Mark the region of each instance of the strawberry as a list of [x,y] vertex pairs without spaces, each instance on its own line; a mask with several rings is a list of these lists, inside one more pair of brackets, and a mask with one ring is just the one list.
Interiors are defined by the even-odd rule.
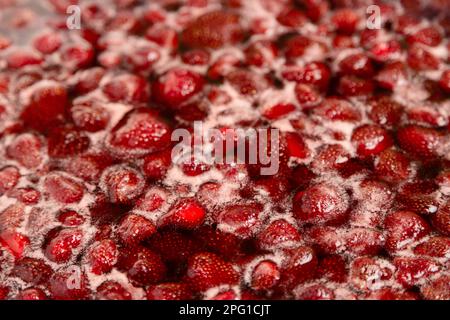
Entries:
[[384,223],[387,231],[386,240],[386,249],[391,252],[395,252],[404,249],[413,242],[422,238],[430,232],[430,227],[424,219],[412,212],[406,211],[396,211],[387,216]]
[[196,230],[195,236],[200,242],[204,244],[205,248],[209,251],[217,254],[227,259],[234,259],[242,255],[242,242],[240,238],[236,235],[232,233],[226,233],[212,227],[207,226],[203,226]]
[[17,261],[16,261],[13,269],[11,273],[14,276],[19,278],[29,284],[34,285],[38,285],[47,283],[53,271],[51,267],[43,260],[29,257],[25,257]]
[[394,149],[387,149],[382,151],[375,160],[375,171],[380,178],[387,181],[392,182],[399,182],[407,179],[411,172],[411,168],[409,159],[401,152]]
[[60,203],[66,204],[73,203],[78,203],[82,198],[84,194],[84,190],[83,186],[77,181],[68,175],[57,172],[53,172],[44,177],[44,192],[47,196],[56,201]]
[[[178,231],[170,230],[165,230],[155,234],[155,235],[148,240],[148,244],[149,248],[160,254],[165,261],[179,263],[183,263],[192,255],[201,250],[202,246],[201,245],[202,242],[185,234]],[[201,228],[194,234],[196,235],[205,234]],[[205,238],[201,240],[204,241],[209,240],[207,234]]]
[[56,158],[64,158],[76,155],[81,153],[89,148],[90,143],[90,139],[84,132],[80,131],[73,127],[69,126],[65,126],[63,127],[58,127],[51,130],[48,139],[48,153],[51,157]]
[[302,283],[314,277],[318,263],[316,253],[312,248],[305,246],[301,246],[294,249],[289,249],[285,251],[286,255],[282,263],[281,270],[281,274],[279,286],[282,290],[291,290],[300,283]]
[[139,244],[142,241],[152,236],[156,231],[154,224],[142,216],[135,214],[126,214],[121,220],[116,231],[118,237],[121,242],[127,245],[131,246]]
[[119,259],[117,265],[120,270],[125,270],[128,278],[133,285],[142,287],[145,286],[160,282],[165,277],[167,269],[164,263],[159,255],[147,248],[142,246],[137,246],[130,248],[122,248],[119,252]]
[[97,292],[95,297],[99,300],[131,300],[132,298],[131,294],[119,283],[115,281],[111,280],[108,280],[99,285],[96,290]]
[[74,250],[79,247],[83,238],[83,231],[79,229],[66,228],[68,229],[53,229],[48,233],[45,245],[45,256],[53,262],[59,263],[63,263],[69,261],[73,256]]
[[361,53],[356,53],[358,54],[353,54],[348,56],[341,60],[339,64],[340,70],[343,74],[352,75],[360,77],[369,77],[373,75],[374,71],[373,65],[370,59],[365,55]]
[[15,258],[21,258],[24,252],[30,244],[30,241],[28,237],[23,235],[20,233],[13,231],[6,231],[8,230],[0,232],[0,245],[7,249]]
[[395,257],[393,263],[397,269],[396,273],[396,277],[397,281],[407,288],[418,285],[426,279],[430,277],[434,274],[438,272],[441,268],[434,261],[428,258],[404,257]]
[[48,287],[52,298],[58,300],[85,300],[89,299],[91,292],[89,286],[89,282],[85,272],[77,266],[69,266],[61,269],[52,274],[51,278],[49,279],[49,283]]
[[343,121],[356,122],[361,120],[361,113],[351,103],[346,100],[342,98],[336,97],[327,97],[321,104],[313,109],[313,114],[319,116],[325,120],[338,121]]
[[370,109],[369,116],[371,120],[381,125],[390,127],[396,125],[400,120],[403,110],[403,106],[396,102],[385,96],[380,96],[382,97],[372,99],[370,102]]
[[113,102],[123,102],[132,104],[147,103],[149,96],[149,88],[147,83],[145,79],[141,77],[131,74],[122,74],[113,78],[102,86],[102,89],[105,95]]
[[147,300],[190,300],[194,297],[188,285],[184,283],[163,283],[161,284],[153,285],[148,287],[146,291],[147,293]]
[[20,135],[19,135],[8,145],[7,149],[7,153],[8,157],[14,159],[27,168],[31,169],[39,166],[43,159],[42,150],[42,143],[40,138],[37,134],[25,133]]
[[414,249],[414,253],[420,255],[443,258],[450,254],[450,240],[448,237],[436,236],[430,238],[426,241],[418,245]]
[[160,150],[165,149],[170,142],[171,129],[167,122],[162,119],[156,111],[149,108],[138,108],[131,111],[125,115],[111,131],[107,137],[107,144],[113,153],[126,158],[131,158],[136,157]]
[[425,285],[421,286],[420,290],[423,297],[427,300],[444,300],[448,301],[450,298],[450,275],[443,275],[431,280]]
[[213,11],[202,15],[190,23],[183,31],[181,35],[182,43],[189,47],[206,48],[216,49],[228,44],[234,44],[240,42],[244,36],[244,31],[240,23],[240,18],[238,15],[225,11]]
[[251,272],[251,277],[250,286],[252,289],[257,291],[262,290],[268,290],[276,286],[281,277],[279,267],[274,261],[268,260],[264,260],[256,264]]
[[442,36],[439,31],[435,27],[431,26],[430,27],[426,27],[421,29],[414,33],[407,36],[407,41],[409,44],[420,43],[433,47],[438,46],[442,40]]
[[15,167],[11,166],[7,166],[0,169],[0,195],[1,195],[12,189],[16,186],[19,181],[20,175],[21,177],[19,170]]
[[218,229],[235,234],[237,236],[243,238],[249,238],[257,232],[261,226],[262,222],[262,206],[258,203],[250,203],[246,204],[232,204],[222,209],[218,214],[216,219],[218,227]]
[[283,219],[279,219],[272,222],[263,230],[257,235],[257,243],[259,247],[264,250],[271,250],[283,248],[289,248],[295,246],[299,244],[302,238],[298,230],[298,228],[287,221]]
[[438,148],[442,142],[443,136],[440,132],[434,129],[416,125],[406,125],[398,130],[397,134],[397,138],[399,146],[404,150],[413,156],[422,159],[426,159],[433,158],[438,156]]
[[320,284],[308,284],[306,285],[297,287],[293,292],[296,300],[335,300],[335,295],[332,289],[328,288],[326,285]]
[[440,62],[438,58],[422,46],[416,44],[411,46],[408,50],[408,54],[407,61],[408,65],[413,69],[417,71],[434,70],[438,70]]
[[175,205],[174,204],[167,214],[162,217],[160,222],[162,226],[168,225],[184,229],[194,229],[201,225],[204,222],[206,214],[205,209],[199,204],[195,198],[187,198],[179,200]]
[[152,88],[153,98],[155,101],[175,110],[182,108],[182,105],[195,95],[202,91],[204,84],[204,80],[202,76],[196,72],[180,68],[173,68],[162,75],[153,83]]
[[17,300],[47,300],[48,298],[44,291],[42,289],[36,288],[26,288],[28,289],[21,290],[17,296],[16,297]]
[[211,288],[221,285],[234,285],[238,283],[240,277],[238,272],[234,268],[232,264],[222,259],[213,253],[205,252],[194,254],[189,260],[187,270],[187,279],[192,289],[198,292],[203,292]]
[[349,197],[345,190],[340,186],[327,183],[319,183],[310,187],[304,191],[300,191],[293,197],[293,213],[300,223],[315,223],[321,224],[334,223],[345,219],[349,205]]
[[46,83],[38,87],[32,93],[29,103],[22,112],[21,117],[25,124],[36,130],[45,131],[49,128],[52,128],[54,124],[59,122],[62,118],[65,111],[68,98],[66,88],[59,84],[55,83],[48,84]]
[[383,128],[379,126],[375,125],[363,125],[357,128],[352,132],[351,140],[357,152],[360,157],[366,157],[378,154],[384,150],[392,146],[393,142],[392,138],[387,131]]
[[449,236],[450,236],[450,204],[446,202],[446,204],[442,206],[434,216],[432,216],[432,222],[436,229],[444,235]]
[[114,265],[117,261],[118,253],[116,245],[113,240],[107,239],[93,243],[90,247],[87,255],[89,263],[91,267],[91,271],[95,274],[99,275],[111,271]]
[[339,282],[341,283],[346,281],[348,275],[347,264],[344,258],[340,255],[328,255],[319,259],[319,263],[317,269],[316,278],[324,279],[335,282]]

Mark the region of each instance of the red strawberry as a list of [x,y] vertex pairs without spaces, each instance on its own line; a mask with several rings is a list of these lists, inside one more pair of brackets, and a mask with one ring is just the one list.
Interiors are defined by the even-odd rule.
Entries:
[[90,139],[84,132],[80,131],[75,128],[68,126],[63,127],[58,127],[52,130],[51,131],[48,138],[48,153],[51,157],[58,158],[64,158],[76,155],[81,153],[89,148],[90,143]]
[[113,240],[108,239],[107,239],[93,243],[89,249],[88,256],[88,260],[91,267],[91,271],[95,274],[102,274],[111,271],[113,267],[117,261],[118,253],[116,245]]
[[206,213],[204,208],[199,204],[195,198],[186,198],[180,200],[171,208],[167,214],[162,217],[160,223],[163,225],[167,225],[177,227],[184,229],[194,229],[201,225],[205,219]]
[[317,268],[317,272],[316,276],[321,279],[324,279],[335,282],[345,282],[347,278],[348,273],[347,268],[347,264],[345,260],[342,256],[338,255],[328,255],[318,260],[320,261]]
[[438,154],[438,147],[442,144],[443,135],[438,131],[434,129],[415,125],[408,125],[399,129],[397,133],[397,139],[400,146],[403,149],[413,156],[424,159],[435,158]]
[[293,212],[295,217],[302,223],[320,223],[318,224],[334,223],[345,219],[349,204],[349,197],[345,190],[340,186],[327,183],[318,183],[303,191],[298,192],[293,199]]
[[294,296],[296,300],[335,300],[335,295],[332,289],[328,288],[325,284],[306,284],[308,285],[300,286],[294,289]]
[[345,97],[366,96],[372,94],[374,89],[374,85],[373,81],[369,78],[359,78],[355,76],[349,75],[345,75],[340,78],[338,85],[338,92]]
[[207,226],[201,226],[195,233],[196,238],[202,243],[203,243],[207,250],[215,253],[227,259],[235,259],[241,255],[242,245],[242,241],[235,234],[223,232],[217,229]]
[[417,293],[413,292],[389,288],[384,288],[379,290],[371,291],[370,294],[365,297],[365,299],[372,300],[419,300],[420,298]]
[[149,96],[149,88],[147,82],[144,78],[131,74],[122,74],[115,77],[103,85],[102,89],[105,94],[111,101],[116,102],[122,102],[134,104],[147,103]]
[[344,74],[350,75],[354,75],[360,77],[369,77],[373,74],[374,70],[373,65],[370,59],[365,55],[361,53],[356,53],[358,54],[353,54],[346,57],[339,63],[340,70]]
[[18,136],[8,145],[7,149],[7,153],[8,157],[12,158],[19,162],[19,163],[27,168],[34,168],[38,166],[42,162],[43,158],[41,150],[42,143],[38,135],[29,133],[25,133]]
[[446,301],[450,300],[450,275],[445,275],[445,274],[441,276],[432,280],[428,283],[420,288],[421,293],[426,300],[446,300]]
[[22,257],[24,250],[29,246],[30,242],[29,238],[17,232],[11,231],[4,231],[0,233],[0,245],[4,247],[12,253],[16,259]]
[[147,286],[161,281],[165,276],[167,270],[165,265],[160,256],[146,247],[138,246],[139,247],[127,248],[123,248],[120,250],[119,259],[117,264],[118,268],[126,271],[128,278],[134,286]]
[[218,48],[228,44],[234,44],[242,40],[244,36],[244,31],[241,25],[239,16],[230,12],[224,11],[212,11],[214,12],[209,12],[199,17],[189,24],[183,31],[181,36],[183,44],[190,47],[209,48]]
[[0,286],[0,300],[4,300],[6,299],[8,295],[10,290],[9,287],[5,286]]
[[251,203],[247,204],[236,204],[230,205],[222,209],[218,214],[216,219],[218,227],[221,230],[232,233],[239,237],[245,238],[249,238],[258,231],[262,224],[262,206],[258,203]]
[[90,295],[89,283],[86,275],[84,271],[77,266],[70,266],[59,270],[52,275],[49,281],[49,290],[53,299],[60,300],[85,300],[89,299]]
[[442,40],[442,36],[438,30],[434,27],[430,26],[431,27],[425,27],[410,35],[408,35],[407,40],[409,44],[420,43],[433,47],[438,46]]
[[38,285],[46,283],[50,277],[53,271],[51,267],[41,259],[25,257],[17,261],[16,261],[11,274],[32,285]]
[[278,265],[274,261],[270,260],[263,260],[256,264],[251,272],[251,277],[250,286],[252,289],[257,291],[262,290],[268,290],[276,286],[281,277],[280,273],[280,269]]
[[302,246],[295,249],[290,249],[285,251],[286,255],[281,267],[280,288],[290,291],[291,290],[300,283],[304,282],[314,277],[318,263],[316,254],[312,248],[306,246]]
[[97,299],[102,300],[131,300],[132,298],[131,294],[119,283],[115,281],[111,280],[108,280],[99,285],[96,290],[97,291],[96,296]]
[[405,257],[398,257],[394,259],[394,264],[397,268],[396,277],[397,281],[401,283],[405,287],[410,287],[418,285],[426,279],[430,277],[434,274],[438,272],[441,268],[432,260],[427,258]]
[[65,88],[59,84],[54,83],[43,86],[39,86],[33,93],[30,99],[30,103],[26,106],[21,115],[22,120],[29,126],[35,129],[44,131],[50,128],[62,118],[67,104],[67,93]]
[[344,99],[336,97],[327,97],[321,104],[313,109],[313,114],[319,116],[325,120],[338,121],[344,121],[355,122],[361,120],[361,115],[360,111],[351,104],[351,103]]
[[331,19],[333,24],[336,28],[339,31],[345,34],[351,34],[355,31],[359,18],[355,11],[354,10],[349,8],[344,8],[346,9],[342,9],[336,10],[334,14]]
[[62,230],[54,229],[48,233],[45,246],[45,256],[50,260],[54,262],[61,263],[67,262],[71,259],[73,255],[73,251],[80,246],[83,236],[83,231],[79,229],[66,228],[68,229],[60,229]]
[[78,226],[84,223],[85,219],[83,216],[72,210],[62,211],[58,216],[58,221],[60,221],[64,226],[68,226],[70,227],[74,226]]
[[137,244],[153,235],[156,231],[154,224],[142,216],[134,214],[128,214],[121,219],[116,232],[119,238],[124,244],[129,245],[137,245]]
[[380,96],[382,97],[371,100],[370,105],[370,110],[369,115],[370,119],[380,125],[387,126],[392,126],[397,124],[400,120],[402,112],[403,106],[396,102],[385,96]]
[[359,156],[365,157],[378,154],[392,145],[393,141],[391,137],[387,131],[381,127],[376,125],[364,125],[355,129],[352,134],[351,140],[356,149]]
[[436,214],[432,217],[432,221],[435,228],[444,235],[449,236],[450,236],[450,203],[447,203],[441,207]]
[[159,116],[157,112],[149,108],[139,108],[131,111],[125,115],[111,131],[107,138],[107,143],[115,154],[127,158],[131,158],[147,154],[152,152],[161,150],[166,148],[170,142],[171,129],[169,125]]
[[430,227],[424,219],[414,213],[407,211],[397,211],[387,216],[385,220],[385,227],[387,231],[386,240],[386,248],[391,252],[393,252],[404,249],[413,242],[422,238],[430,232]]
[[4,194],[6,192],[14,188],[17,184],[21,175],[20,174],[19,170],[15,167],[11,166],[7,166],[0,169],[0,195]]
[[113,203],[128,204],[133,200],[140,196],[145,186],[145,181],[143,175],[137,170],[131,167],[119,165],[115,165],[108,168],[104,171],[100,179],[101,186],[102,186],[109,199]]
[[414,248],[414,253],[418,255],[422,255],[434,257],[439,257],[443,258],[450,255],[450,239],[447,237],[435,236],[422,243],[418,245]]
[[193,295],[187,284],[181,283],[163,283],[161,284],[153,285],[147,288],[146,293],[147,291],[147,300],[191,300],[193,297]]
[[408,54],[407,61],[408,65],[413,69],[417,71],[431,70],[435,70],[439,68],[439,63],[440,63],[439,59],[421,45],[412,45],[408,50]]
[[440,85],[442,89],[448,93],[450,93],[450,70],[447,70],[443,72],[439,81],[439,85]]
[[379,258],[362,257],[354,259],[350,266],[350,282],[352,286],[358,290],[366,291],[370,291],[388,286],[394,275],[395,268],[389,261]]
[[182,105],[195,95],[203,90],[204,81],[201,75],[195,72],[186,69],[178,68],[174,68],[159,77],[158,80],[153,83],[152,88],[153,97],[155,101],[175,110],[182,108]]
[[350,156],[346,149],[342,145],[338,144],[333,144],[331,145],[324,145],[319,148],[318,152],[311,163],[311,167],[315,172],[320,173],[328,171],[332,171],[342,167],[342,165],[350,159]]
[[223,260],[218,256],[212,253],[206,252],[193,255],[188,261],[187,276],[187,280],[193,289],[198,292],[203,292],[211,288],[224,284],[233,285],[237,284],[239,280],[239,273],[234,269],[232,264]]
[[36,288],[26,288],[28,289],[21,290],[17,296],[16,297],[17,300],[47,300],[48,298],[44,291],[42,289]]
[[387,181],[392,182],[399,182],[407,179],[411,172],[411,168],[409,159],[405,155],[399,151],[392,149],[383,150],[375,160],[375,171],[380,178]]
[[16,204],[11,205],[1,212],[0,213],[0,231],[10,230],[14,230],[14,229],[19,227],[25,217],[25,207],[24,205],[20,203],[16,203]]
[[74,203],[78,203],[82,198],[84,194],[84,190],[83,186],[77,181],[68,175],[63,174],[58,172],[52,172],[45,177],[44,182],[44,192],[52,199],[64,204]]
[[[200,241],[178,231],[170,230],[166,230],[157,233],[151,237],[148,241],[149,248],[160,254],[165,261],[179,263],[185,262],[188,258],[197,252],[202,248]],[[199,229],[195,234],[197,235],[204,234],[204,232]],[[204,240],[209,239],[207,234]]]
[[260,248],[264,250],[271,250],[283,248],[288,248],[299,245],[302,238],[298,230],[298,228],[287,221],[283,219],[279,219],[272,222],[263,230],[257,235],[257,243]]

